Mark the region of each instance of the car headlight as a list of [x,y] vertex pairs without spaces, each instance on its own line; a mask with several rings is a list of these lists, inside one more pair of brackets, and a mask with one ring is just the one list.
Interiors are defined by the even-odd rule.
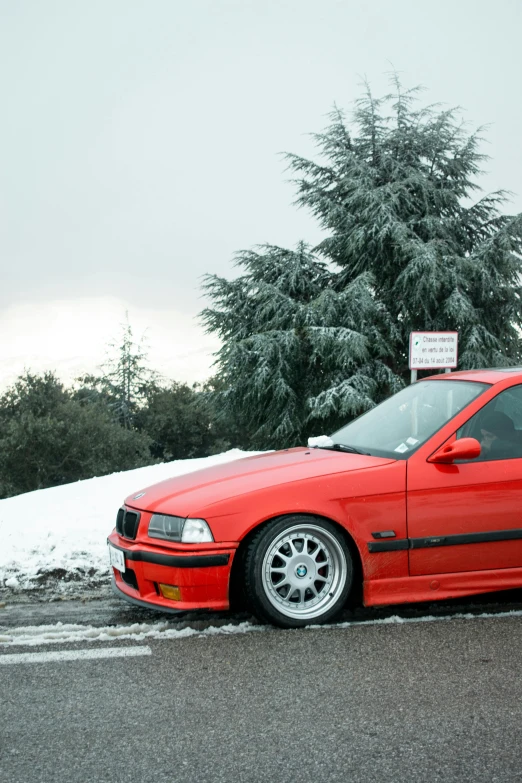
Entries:
[[148,533],[148,537],[185,543],[202,543],[214,541],[211,531],[206,521],[202,519],[188,519],[167,515],[153,514],[149,522]]

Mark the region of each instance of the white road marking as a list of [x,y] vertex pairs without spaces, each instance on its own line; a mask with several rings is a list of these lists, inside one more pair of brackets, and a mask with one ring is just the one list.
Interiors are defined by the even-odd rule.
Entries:
[[102,648],[59,651],[53,652],[29,653],[23,653],[0,655],[0,665],[37,663],[60,662],[79,660],[87,660],[108,658],[131,657],[144,656],[151,655],[151,649],[147,646],[142,646],[138,647]]

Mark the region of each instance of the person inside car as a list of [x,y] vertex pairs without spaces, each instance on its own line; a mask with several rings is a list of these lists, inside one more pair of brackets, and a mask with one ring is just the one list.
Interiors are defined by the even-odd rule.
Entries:
[[486,415],[481,423],[480,430],[481,435],[480,439],[481,451],[480,459],[486,460],[490,459],[508,459],[517,456],[517,448],[515,440],[515,429],[514,424],[511,418],[502,412],[494,411],[486,414]]

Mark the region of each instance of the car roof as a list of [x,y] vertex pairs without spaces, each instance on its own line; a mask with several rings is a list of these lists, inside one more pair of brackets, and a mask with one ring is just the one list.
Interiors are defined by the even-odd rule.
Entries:
[[462,380],[494,384],[499,383],[509,378],[514,381],[519,380],[522,382],[522,367],[508,367],[504,368],[492,368],[472,370],[454,371],[450,373],[446,373],[429,376],[429,380]]

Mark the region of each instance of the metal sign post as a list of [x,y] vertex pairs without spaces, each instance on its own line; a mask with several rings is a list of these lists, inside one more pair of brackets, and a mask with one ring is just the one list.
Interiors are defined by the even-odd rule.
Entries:
[[457,367],[458,355],[458,332],[449,332],[410,332],[409,365],[411,372],[411,384],[417,380],[417,370],[439,369],[448,372]]

